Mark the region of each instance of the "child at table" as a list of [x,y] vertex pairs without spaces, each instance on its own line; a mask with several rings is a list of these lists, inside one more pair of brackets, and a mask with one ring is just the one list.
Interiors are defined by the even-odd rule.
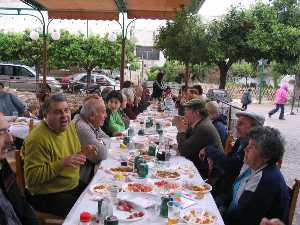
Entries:
[[105,121],[104,128],[104,129],[108,135],[113,136],[121,136],[123,131],[125,130],[125,124],[122,118],[122,114],[120,112],[120,108],[122,104],[123,100],[122,95],[119,91],[113,91],[108,94],[107,99],[107,117]]

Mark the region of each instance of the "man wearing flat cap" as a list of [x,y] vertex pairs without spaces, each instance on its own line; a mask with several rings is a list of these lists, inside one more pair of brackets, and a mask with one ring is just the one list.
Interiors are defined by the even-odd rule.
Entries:
[[205,104],[206,103],[199,99],[193,99],[184,104],[185,110],[185,118],[179,117],[175,118],[175,123],[178,131],[177,138],[178,145],[178,149],[181,155],[192,161],[199,171],[202,176],[206,178],[208,169],[207,163],[201,161],[198,156],[200,150],[208,146],[213,146],[220,151],[223,151],[221,140],[219,136],[218,132],[208,117],[208,113]]
[[238,118],[236,127],[237,135],[237,139],[233,147],[231,152],[226,155],[222,152],[217,149],[213,146],[210,146],[205,149],[201,149],[199,157],[201,158],[204,155],[213,163],[214,167],[218,168],[218,175],[212,175],[213,179],[216,183],[212,184],[215,186],[213,193],[214,197],[218,197],[224,194],[226,197],[228,192],[230,194],[233,181],[238,176],[242,166],[245,154],[244,150],[248,144],[247,135],[251,129],[251,128],[264,125],[265,119],[264,117],[255,113],[249,112],[239,112],[235,114]]

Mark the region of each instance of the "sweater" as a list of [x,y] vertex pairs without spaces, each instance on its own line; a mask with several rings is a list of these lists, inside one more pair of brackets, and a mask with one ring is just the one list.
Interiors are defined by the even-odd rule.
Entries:
[[[287,225],[289,206],[289,197],[288,188],[280,171],[275,164],[272,164],[252,172],[250,176],[241,181],[240,186],[236,193],[237,203],[236,207],[228,209],[224,216],[224,220],[226,224],[235,225],[258,225],[263,217],[270,218],[277,218],[281,220]],[[241,170],[240,175],[237,179],[243,179],[240,178],[249,167],[250,166],[244,165]]]
[[64,131],[60,133],[56,133],[49,129],[45,121],[42,121],[26,138],[23,145],[24,163],[24,168],[25,182],[28,190],[33,194],[45,194],[61,192],[71,190],[78,186],[79,182],[79,167],[63,167],[63,159],[66,157],[81,152],[81,147],[77,135],[74,123],[71,122],[68,128]]
[[80,180],[86,184],[88,184],[93,176],[94,174],[94,169],[95,165],[101,162],[101,160],[105,160],[107,157],[108,152],[108,148],[110,144],[110,140],[109,136],[104,133],[101,129],[101,128],[96,129],[92,124],[83,119],[81,115],[76,115],[74,119],[78,136],[80,141],[80,143],[83,148],[87,145],[94,145],[96,148],[96,154],[94,155],[88,156],[87,159],[86,163],[80,168]]
[[6,116],[13,116],[13,111],[18,112],[19,115],[23,114],[25,110],[26,107],[25,106],[19,98],[18,98],[14,95],[10,93],[4,92],[0,92],[0,112],[1,112]]
[[115,133],[116,132],[123,132],[125,129],[125,125],[123,121],[121,113],[118,111],[116,112],[112,112],[109,114],[108,123],[108,129],[111,134]]
[[[38,225],[38,222],[32,208],[21,194],[19,191],[17,184],[15,175],[11,169],[6,159],[0,161],[0,167],[2,167],[0,170],[0,188],[8,201],[10,202],[18,218],[23,225]],[[8,222],[6,216],[5,218],[5,213],[0,207],[0,224],[2,225],[6,225]]]
[[199,153],[202,148],[209,146],[214,146],[221,151],[223,150],[222,144],[218,133],[216,129],[213,125],[209,118],[206,118],[197,123],[194,128],[190,128],[187,132],[183,133],[178,133],[177,136],[178,149],[181,155],[192,161],[200,172],[203,163],[199,160]]

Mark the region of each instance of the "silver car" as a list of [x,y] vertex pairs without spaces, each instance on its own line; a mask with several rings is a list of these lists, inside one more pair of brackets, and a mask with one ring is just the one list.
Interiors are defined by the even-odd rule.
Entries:
[[[36,77],[36,72],[30,67],[25,65],[8,63],[0,63],[0,82],[3,82],[5,86],[22,91],[34,91],[37,89],[39,89],[42,83],[42,76],[39,76],[39,80],[37,82]],[[52,92],[57,92],[61,91],[61,86],[59,82],[53,77],[47,77],[47,83],[50,87]]]

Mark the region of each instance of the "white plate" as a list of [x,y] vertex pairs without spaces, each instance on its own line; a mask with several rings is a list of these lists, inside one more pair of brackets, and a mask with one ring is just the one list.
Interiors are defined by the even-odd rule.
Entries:
[[[131,202],[130,202],[133,207],[134,207],[134,211],[132,212],[128,212],[119,210],[115,204],[113,207],[113,212],[114,216],[116,216],[120,222],[132,222],[140,220],[144,218],[145,218],[146,214],[145,210],[137,205]],[[145,214],[141,217],[136,217],[132,219],[127,219],[131,214],[135,212],[138,212],[141,211]]]
[[196,223],[195,219],[197,218],[195,217],[191,217],[191,219],[189,219],[189,220],[185,218],[185,215],[191,215],[191,211],[195,210],[197,217],[201,217],[202,213],[203,213],[203,209],[197,208],[191,208],[193,209],[189,209],[182,212],[181,217],[186,223],[196,225],[201,225],[203,224],[208,225],[212,225],[216,224],[217,218],[216,216],[209,211],[205,210],[205,212],[207,212],[210,217],[211,215],[212,222],[210,223],[203,223],[205,222],[201,223],[201,222]]
[[152,188],[151,191],[145,192],[140,192],[142,191],[136,193],[149,193],[153,192],[154,188],[153,189],[152,185],[148,184],[142,184],[138,182],[131,182],[129,183],[125,183],[122,188],[125,192],[132,192],[134,191],[130,191],[128,188],[128,185],[133,184],[138,184],[150,186]]
[[[107,191],[108,186],[109,188],[109,184],[101,183],[97,183],[93,185],[88,189],[94,194],[105,194]],[[102,189],[96,190],[95,189],[96,186],[98,186],[102,185],[106,187]]]
[[173,180],[177,180],[181,178],[181,175],[178,173],[180,172],[170,170],[170,171],[162,169],[161,170],[157,170],[160,171],[173,172],[177,172],[179,175],[178,177],[162,177],[157,175],[157,171],[155,173],[156,174],[154,174],[157,179]]
[[138,206],[144,209],[151,207],[156,204],[160,204],[161,202],[160,197],[157,195],[152,193],[136,192],[119,192],[118,195],[118,199],[125,200],[137,205]]
[[202,194],[208,193],[212,190],[212,186],[210,184],[204,183],[200,183],[202,184],[190,184],[193,186],[197,186],[204,185],[208,188],[207,189],[202,191],[197,191],[191,190],[188,188],[186,189],[194,193],[199,193],[197,192],[204,193]]

